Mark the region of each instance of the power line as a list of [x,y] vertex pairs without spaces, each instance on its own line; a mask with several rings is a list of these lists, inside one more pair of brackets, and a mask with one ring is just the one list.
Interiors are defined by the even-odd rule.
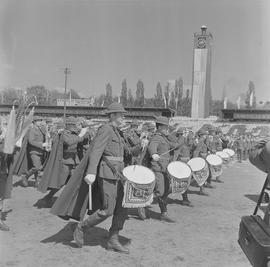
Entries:
[[67,82],[67,78],[68,74],[72,73],[71,72],[71,68],[67,68],[67,66],[64,70],[65,78],[65,85],[64,100],[64,124],[66,128],[66,98]]

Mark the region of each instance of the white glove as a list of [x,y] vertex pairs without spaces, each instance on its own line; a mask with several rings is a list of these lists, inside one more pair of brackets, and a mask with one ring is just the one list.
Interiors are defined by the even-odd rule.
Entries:
[[42,147],[45,148],[48,146],[48,143],[46,142],[42,144]]
[[152,157],[154,161],[159,161],[160,157],[158,154],[153,154]]
[[79,132],[79,137],[83,137],[88,131],[89,133],[89,129],[87,126],[86,128],[82,128],[80,134]]
[[141,145],[143,149],[149,144],[149,140],[148,140],[145,138],[144,137],[141,141]]
[[92,174],[87,174],[84,178],[85,182],[90,185],[93,184],[96,178],[96,175]]

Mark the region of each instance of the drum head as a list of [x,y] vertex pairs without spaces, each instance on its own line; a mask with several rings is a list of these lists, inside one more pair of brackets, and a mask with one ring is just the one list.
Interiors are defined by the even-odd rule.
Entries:
[[168,164],[167,169],[170,175],[179,179],[183,178],[187,178],[191,175],[191,171],[190,167],[186,164],[182,162],[178,161],[175,161]]
[[215,166],[223,164],[222,163],[222,158],[220,156],[212,154],[211,154],[206,157],[206,161],[211,165]]
[[235,154],[235,152],[231,149],[226,148],[226,149],[223,150],[223,152],[225,152],[231,156],[232,158]]
[[222,151],[218,151],[217,153],[216,151],[216,155],[220,156],[222,159],[227,160],[231,157],[227,154],[227,153]]
[[199,157],[195,157],[197,158],[191,158],[193,159],[189,160],[187,164],[189,165],[192,171],[197,171],[201,170],[205,167],[206,163],[204,159]]
[[122,172],[124,173],[122,174],[130,181],[139,184],[148,184],[154,181],[155,180],[155,176],[153,172],[153,171],[146,167],[139,165],[132,165],[125,167]]

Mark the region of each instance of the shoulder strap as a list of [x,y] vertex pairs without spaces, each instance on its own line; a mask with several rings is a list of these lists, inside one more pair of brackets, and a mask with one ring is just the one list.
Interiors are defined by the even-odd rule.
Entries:
[[106,157],[107,156],[102,156],[102,159],[107,165],[111,170],[113,173],[117,178],[117,180],[121,180],[123,183],[126,179],[122,173],[117,170],[116,169],[112,164]]

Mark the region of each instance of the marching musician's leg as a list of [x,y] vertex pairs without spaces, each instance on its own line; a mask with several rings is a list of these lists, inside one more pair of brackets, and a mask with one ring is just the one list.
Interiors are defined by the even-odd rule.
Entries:
[[5,193],[7,177],[7,174],[1,173],[0,174],[0,230],[5,231],[9,231],[9,227],[3,222],[2,213],[3,208],[4,204]]
[[161,213],[160,220],[168,222],[173,223],[176,221],[169,217],[167,210],[167,200],[169,192],[170,187],[169,182],[169,180],[165,173],[161,172],[157,172],[155,173],[156,177],[156,182],[155,193],[156,193]]
[[211,186],[211,182],[212,178],[211,180],[212,176],[210,172],[209,175],[205,184],[206,189],[207,188],[211,188],[212,189],[216,187],[212,185]]
[[143,220],[147,219],[146,212],[146,211],[145,207],[141,207],[137,208],[139,218]]
[[200,195],[208,196],[209,194],[205,192],[204,188],[202,187],[204,186],[200,186],[199,196]]
[[220,178],[222,176],[217,176],[216,178],[216,182],[221,183],[223,183],[222,179],[221,181]]
[[119,241],[119,231],[123,229],[124,223],[126,219],[127,213],[127,209],[122,207],[122,202],[124,194],[123,191],[123,187],[122,183],[118,180],[117,191],[117,196],[116,203],[112,220],[112,224],[110,229],[109,232],[109,238],[107,244],[107,249],[109,250],[113,250],[121,253],[125,253],[127,254],[129,253],[129,249],[123,246]]
[[187,191],[182,194],[183,199],[182,204],[186,206],[193,207],[193,206],[189,199],[188,200],[188,196]]
[[[118,238],[118,231],[123,228],[127,210],[122,208],[123,189],[116,180],[98,178],[98,183],[102,196],[103,206],[102,210],[98,210],[89,216],[83,221],[77,224],[77,226],[73,234],[74,239],[76,243],[79,247],[82,247],[84,243],[83,236],[84,238],[84,233],[87,229],[96,225],[100,223],[112,215],[115,214],[113,219],[112,226],[110,230],[110,237],[114,241],[108,245],[108,249],[114,250],[120,252],[128,253],[126,248],[122,247],[120,243],[117,242]],[[119,192],[121,194],[118,196]],[[108,242],[109,244],[110,238]],[[115,207],[118,206],[118,208]]]
[[34,171],[35,177],[35,186],[37,189],[38,185],[38,184],[42,176],[41,170],[42,168],[42,155],[32,154],[31,153],[31,158],[34,168],[33,173]]
[[28,180],[34,173],[36,179],[37,177],[38,171],[41,170],[42,166],[41,160],[41,156],[35,153],[30,153],[30,158],[33,165],[33,167],[26,173],[22,175],[21,176],[21,183],[23,187],[27,187],[28,185]]
[[2,217],[2,212],[4,201],[3,199],[0,199],[0,230],[5,231],[9,231],[9,227],[3,222]]

